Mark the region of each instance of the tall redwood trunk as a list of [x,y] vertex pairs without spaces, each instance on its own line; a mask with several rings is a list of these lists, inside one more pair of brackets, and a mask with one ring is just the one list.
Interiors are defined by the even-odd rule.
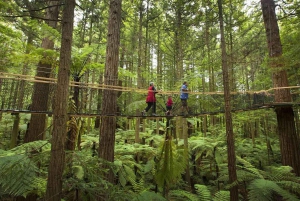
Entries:
[[[28,131],[25,136],[24,142],[30,142],[43,139],[46,126],[46,114],[36,114],[32,113]],[[34,90],[32,98],[31,111],[47,111],[48,107],[49,91],[49,83],[40,83],[36,82],[34,85]],[[50,20],[45,23],[56,30],[59,11],[59,6],[54,6],[59,4],[59,0],[49,0],[49,6],[46,10],[46,14],[45,18]],[[44,55],[45,57],[39,63],[36,70],[36,77],[42,77],[49,78],[52,70],[52,64],[42,61],[49,55]],[[42,46],[45,50],[54,48],[54,41],[48,37],[47,37],[42,40]]]
[[57,201],[62,199],[62,193],[63,173],[65,158],[65,151],[64,151],[68,117],[67,112],[68,107],[69,85],[70,74],[71,58],[72,37],[73,31],[74,9],[76,4],[75,0],[65,0],[62,22],[62,34],[59,66],[57,86],[56,91],[56,96],[54,100],[53,107],[53,130],[51,142],[51,151],[50,162],[48,172],[48,178],[46,194],[46,201]]
[[142,59],[142,47],[143,29],[143,0],[140,0],[139,11],[139,23],[138,40],[138,57],[137,74],[137,87],[139,88],[143,87],[143,82],[142,67],[143,64]]
[[[120,42],[120,36],[121,14],[121,8],[122,0],[110,0],[110,5],[108,27],[107,41],[106,58],[106,62],[104,80],[104,85],[111,85],[116,86],[118,83],[119,52]],[[103,94],[102,109],[102,113],[100,129],[99,146],[99,157],[108,161],[113,162],[114,160],[115,130],[116,130],[116,116],[108,116],[116,114],[117,110],[117,91],[106,89],[104,89]],[[114,175],[112,171],[109,171],[106,177],[109,182],[114,183]],[[99,198],[99,200],[107,200],[104,198]]]
[[[286,72],[284,68],[285,64],[282,57],[282,47],[280,39],[279,29],[276,17],[275,8],[275,4],[273,0],[261,0],[261,4],[267,39],[269,54],[270,59],[269,64],[272,69],[273,74],[272,75],[273,86],[275,90],[275,102],[279,103],[282,102],[291,102],[291,95],[289,89],[276,89],[280,87],[287,87],[289,86]],[[278,106],[275,110],[277,117],[280,144],[282,165],[287,165],[292,167],[297,176],[300,176],[300,153],[299,140],[297,135],[293,110],[291,104],[286,106]]]
[[[17,86],[16,89],[15,94],[15,98],[16,104],[15,108],[19,110],[23,110],[23,104],[25,91],[25,87],[26,83],[25,80],[21,80]],[[15,116],[12,133],[11,136],[10,148],[13,148],[17,146],[17,140],[19,133],[19,129],[20,117],[19,113],[16,113]],[[32,32],[29,32],[28,35],[27,43],[25,53],[28,54],[29,54],[31,50],[30,50],[33,42],[34,36]],[[28,71],[28,62],[26,61],[25,60],[22,71],[22,75],[26,75]]]
[[[236,165],[236,159],[235,150],[234,139],[232,121],[231,110],[230,97],[230,89],[229,82],[228,69],[227,60],[226,47],[224,34],[223,15],[222,0],[218,0],[219,16],[220,30],[221,38],[222,60],[223,81],[224,89],[225,112],[226,127],[227,145],[228,162],[229,182],[231,183],[235,182],[237,180]],[[238,195],[238,186],[236,185],[230,188],[230,199],[231,201],[235,201],[239,200]]]

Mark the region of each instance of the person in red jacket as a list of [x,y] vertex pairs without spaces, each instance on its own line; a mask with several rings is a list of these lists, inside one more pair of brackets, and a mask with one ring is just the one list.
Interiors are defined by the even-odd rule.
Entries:
[[166,104],[166,108],[167,110],[166,115],[171,115],[171,112],[173,103],[172,96],[168,96],[168,99]]
[[147,113],[150,108],[152,107],[152,115],[155,116],[156,116],[156,99],[155,95],[157,92],[156,90],[153,82],[150,82],[150,85],[148,89],[148,94],[146,100],[147,106],[143,112],[142,113],[143,116]]

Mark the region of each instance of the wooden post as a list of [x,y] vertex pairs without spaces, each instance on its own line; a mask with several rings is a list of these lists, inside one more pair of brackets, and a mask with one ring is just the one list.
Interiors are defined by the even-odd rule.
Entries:
[[203,136],[206,137],[207,133],[207,115],[204,115],[203,120],[202,124],[203,122]]
[[139,135],[140,127],[139,129],[140,125],[140,118],[138,118],[140,117],[136,118],[135,133],[135,143],[139,143],[140,142]]
[[183,134],[182,129],[183,131],[182,126],[182,119],[184,119],[180,116],[179,115],[176,119],[176,133],[179,139],[183,139]]
[[132,130],[132,119],[130,119],[132,118],[128,119],[128,130]]
[[159,121],[160,120],[156,119],[156,134],[159,134]]
[[170,119],[170,124],[169,127],[170,125],[171,134],[173,139],[177,139],[176,130],[176,118],[171,120]]
[[143,125],[142,129],[143,127],[142,131],[145,132],[146,130],[146,119],[143,119]]
[[184,150],[186,155],[185,160],[187,160],[187,163],[185,173],[185,179],[187,183],[188,189],[189,191],[191,188],[191,182],[189,166],[189,155],[188,150],[189,152],[188,147],[188,128],[187,119],[185,118],[181,118],[182,122],[182,133],[184,141]]

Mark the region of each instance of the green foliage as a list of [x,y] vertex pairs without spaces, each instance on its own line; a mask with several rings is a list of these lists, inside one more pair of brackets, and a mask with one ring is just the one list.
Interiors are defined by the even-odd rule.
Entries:
[[214,194],[213,199],[213,201],[230,201],[230,192],[228,191],[221,190]]
[[211,193],[207,186],[198,184],[195,184],[196,194],[194,194],[190,192],[182,190],[171,190],[170,194],[170,198],[176,200],[180,200],[185,201],[183,200],[196,201],[206,201],[211,200]]
[[[34,150],[40,150],[42,153],[42,148],[45,143],[45,141],[41,142],[39,141],[26,144],[9,151],[0,151],[0,174],[1,176],[0,181],[0,185],[3,191],[2,194],[8,194],[14,196],[25,196],[31,193],[34,193],[41,196],[45,193],[46,187],[46,178],[43,169],[37,167],[38,161],[41,165],[43,161],[44,163],[43,157],[36,157]],[[31,151],[28,154],[25,150]]]
[[134,201],[144,201],[146,200],[149,201],[147,200],[152,201],[166,201],[166,199],[159,194],[153,192],[147,191],[143,191],[139,193],[133,200]]
[[196,192],[199,198],[199,200],[211,200],[211,194],[207,186],[198,184],[195,184],[195,186]]
[[[104,179],[104,174],[107,170],[100,168],[99,169],[100,165],[104,163],[110,165],[97,157],[92,157],[92,155],[88,153],[88,150],[82,150],[81,152],[77,151],[73,152],[72,156],[72,169],[71,167],[72,172],[65,172],[64,177],[63,189],[66,193],[68,198],[73,199],[74,191],[85,192],[80,194],[79,200],[95,200],[98,194],[108,194],[114,192],[107,190],[113,186]],[[67,167],[70,164],[66,164]]]
[[176,184],[181,178],[181,175],[184,171],[186,167],[188,159],[188,156],[186,152],[175,145],[175,143],[170,139],[164,141],[160,151],[160,155],[159,155],[156,169],[156,173],[155,178],[158,185],[158,186],[163,187],[166,185],[168,186],[172,186]]
[[281,197],[285,200],[299,200],[297,197],[291,194],[287,191],[283,189],[279,186],[273,181],[262,179],[256,179],[251,182],[249,186],[249,200],[252,201],[256,200],[261,201],[270,201],[274,200],[274,197],[279,196],[283,196]]
[[187,191],[181,190],[172,190],[170,193],[170,198],[178,201],[182,201],[186,200],[191,201],[197,201],[201,200],[197,197],[198,196]]

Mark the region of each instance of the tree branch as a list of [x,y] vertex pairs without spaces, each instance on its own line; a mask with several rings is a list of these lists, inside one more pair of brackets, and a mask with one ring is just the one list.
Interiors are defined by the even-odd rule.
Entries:
[[48,8],[60,6],[64,5],[66,4],[56,4],[58,5],[54,5],[45,7],[39,9],[25,10],[22,12],[28,12],[35,11],[39,11],[44,10]]
[[9,17],[13,18],[24,17],[28,17],[36,19],[39,19],[47,21],[60,21],[62,20],[58,20],[48,19],[40,17],[27,15],[15,15],[9,16],[5,15],[1,15],[1,17]]

